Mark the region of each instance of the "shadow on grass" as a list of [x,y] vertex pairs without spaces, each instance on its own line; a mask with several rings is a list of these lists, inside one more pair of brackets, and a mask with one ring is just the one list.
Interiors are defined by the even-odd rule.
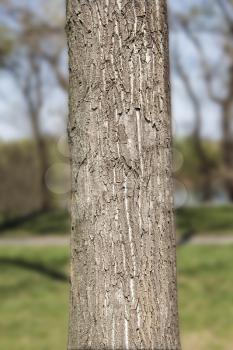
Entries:
[[55,280],[62,282],[69,282],[69,277],[64,273],[50,268],[40,263],[34,262],[30,262],[20,258],[7,258],[3,257],[5,258],[0,258],[0,264],[3,265],[10,265],[15,266],[35,272]]
[[222,206],[211,206],[189,207],[185,207],[177,209],[176,214],[176,218],[177,226],[180,231],[185,231],[189,229],[192,229],[196,231],[196,233],[202,233],[219,232],[217,233],[232,232],[233,234],[233,205],[226,205]]
[[[183,232],[185,233],[180,238],[179,244],[184,244],[190,239],[193,234],[206,233],[204,234],[215,233],[221,234],[228,233],[233,233],[233,205],[224,205],[226,206],[212,207],[205,206],[199,207],[187,207],[181,208],[176,211],[176,217],[177,227],[179,234]],[[44,212],[35,212],[23,217],[13,218],[6,220],[0,219],[0,235],[25,235],[64,235],[70,232],[70,216],[67,210],[59,208]]]
[[4,234],[6,232],[10,230],[12,232],[22,230],[30,233],[30,234],[63,234],[63,235],[68,233],[70,228],[69,219],[69,215],[67,211],[62,209],[56,209],[58,210],[42,211],[38,211],[21,217],[13,218],[7,220],[0,223],[0,234]]

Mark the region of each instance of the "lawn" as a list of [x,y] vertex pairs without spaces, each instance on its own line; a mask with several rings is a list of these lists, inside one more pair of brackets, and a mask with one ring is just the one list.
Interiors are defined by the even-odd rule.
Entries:
[[[1,315],[0,322],[0,349],[13,350],[64,350],[66,346],[68,311],[68,284],[64,277],[68,272],[68,249],[64,247],[26,248],[0,247],[1,270],[0,275],[0,311]],[[178,249],[179,291],[179,299],[183,350],[232,350],[233,338],[233,299],[232,290],[233,270],[232,265],[233,246],[210,247],[192,246],[183,246]]]
[[233,339],[233,295],[232,291],[233,271],[233,246],[191,246],[187,245],[178,249],[178,260],[179,302],[181,321],[182,338],[185,350],[195,349],[196,350],[228,350],[232,349]]
[[225,205],[223,206],[216,206],[208,207],[210,206],[192,207],[184,207],[177,210],[176,215],[177,227],[178,231],[182,233],[190,229],[194,231],[198,234],[215,234],[233,234],[233,205]]
[[[1,316],[0,321],[0,349],[7,350],[62,350],[66,349],[66,341],[68,310],[68,283],[58,279],[52,278],[44,273],[40,273],[26,268],[18,267],[12,263],[21,259],[29,264],[36,262],[49,269],[56,269],[61,272],[68,271],[68,253],[67,249],[62,247],[48,248],[4,248],[0,248],[0,260],[1,264],[0,281],[0,312]],[[7,261],[12,262],[8,264]]]
[[[210,207],[206,206],[198,207],[187,207],[181,208],[176,211],[176,222],[178,235],[186,233],[188,231],[194,231],[195,234],[233,234],[233,206],[229,205],[225,206]],[[0,222],[0,235],[14,236],[45,235],[49,234],[56,235],[63,235],[69,233],[69,213],[63,209],[58,209],[44,213],[39,213],[30,217],[26,220],[19,221],[17,225],[10,225],[5,227],[4,222]]]
[[18,237],[38,235],[64,235],[69,233],[69,226],[70,220],[68,211],[63,209],[55,209],[50,211],[42,213],[36,213],[23,219],[16,220],[16,224],[13,220],[6,223],[0,220],[0,236],[16,236]]

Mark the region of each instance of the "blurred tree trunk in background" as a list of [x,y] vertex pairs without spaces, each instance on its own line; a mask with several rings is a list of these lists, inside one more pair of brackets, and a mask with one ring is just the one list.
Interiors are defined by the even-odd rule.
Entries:
[[229,62],[228,74],[227,87],[227,93],[224,99],[221,100],[222,114],[222,129],[223,135],[222,146],[222,150],[224,169],[224,174],[225,186],[227,190],[230,200],[233,201],[233,4],[232,0],[224,2],[222,1],[218,1],[219,6],[221,9],[225,23],[227,27],[227,31],[224,37],[224,42],[223,46],[224,50],[224,55],[228,58]]
[[210,201],[213,195],[212,186],[212,174],[214,171],[214,164],[209,158],[204,149],[201,135],[202,117],[202,113],[201,109],[202,107],[201,103],[194,90],[192,83],[188,74],[186,73],[185,68],[182,64],[180,58],[178,51],[174,51],[173,59],[176,72],[178,73],[179,77],[184,85],[187,94],[191,102],[194,114],[194,128],[192,134],[192,142],[196,153],[198,157],[198,171],[200,175],[200,188],[203,201]]
[[43,134],[41,129],[40,114],[43,103],[42,85],[40,68],[37,57],[32,53],[29,56],[29,61],[31,69],[27,78],[24,83],[23,91],[25,99],[28,109],[28,113],[35,142],[38,159],[39,167],[39,173],[38,175],[40,191],[40,203],[41,201],[40,209],[43,211],[47,210],[51,208],[51,195],[46,183],[45,178],[46,171],[48,170],[50,162],[49,161],[49,156],[46,144],[46,140]]
[[229,73],[228,96],[223,100],[222,105],[223,114],[222,119],[222,127],[223,133],[222,150],[224,166],[224,176],[225,184],[230,200],[233,201],[233,56],[232,59],[232,65],[229,71]]
[[177,308],[175,239],[173,213],[171,160],[171,133],[168,56],[168,34],[166,2],[162,0],[148,1],[90,1],[67,0],[67,28],[70,62],[70,112],[68,129],[72,160],[72,196],[71,295],[69,337],[68,349],[163,349],[176,350],[180,349]]
[[41,197],[40,203],[41,201],[40,209],[43,211],[50,209],[52,205],[51,200],[51,195],[46,183],[45,178],[46,171],[48,170],[49,166],[49,159],[46,141],[45,137],[41,134],[39,126],[39,116],[37,112],[38,111],[31,111],[29,116],[31,120],[33,132],[34,139],[35,141],[39,165],[39,177],[38,175],[40,190],[40,199]]
[[[59,86],[66,94],[67,88],[67,75],[64,68],[64,62],[62,58],[66,50],[64,27],[64,16],[59,16],[59,5],[57,1],[53,2],[40,1],[35,7],[27,2],[21,4],[9,0],[5,0],[1,5],[4,14],[7,21],[3,21],[3,27],[1,28],[0,61],[1,68],[11,74],[15,80],[19,89],[23,94],[28,113],[26,115],[29,119],[33,137],[36,147],[36,154],[39,166],[38,171],[38,176],[40,191],[40,210],[46,210],[51,208],[51,194],[46,184],[45,177],[46,172],[50,164],[49,153],[47,148],[46,135],[43,126],[43,122],[41,112],[48,98],[48,91],[54,89]],[[16,111],[13,123],[10,119],[8,122],[17,125],[16,121],[20,119],[20,112]],[[31,193],[25,193],[26,198]]]
[[[233,201],[233,2],[229,0],[219,0],[214,2],[212,1],[206,1],[205,4],[194,4],[187,13],[178,12],[173,14],[173,22],[179,25],[186,35],[191,40],[199,55],[199,62],[209,99],[220,107],[221,113],[222,139],[221,145],[222,163],[222,167],[217,170],[230,200]],[[218,44],[221,37],[221,46],[222,55],[218,64],[214,66],[212,62],[207,56],[205,50],[205,46],[200,39],[200,33],[207,33],[216,37]],[[226,67],[225,72],[220,71],[223,87],[216,89],[216,83],[219,79],[218,74],[224,63]],[[206,163],[206,168],[203,168],[204,172],[207,171],[210,164]],[[212,21],[206,21],[208,15],[209,19],[212,14]],[[209,167],[209,174],[213,171]],[[206,185],[208,181],[208,175]]]

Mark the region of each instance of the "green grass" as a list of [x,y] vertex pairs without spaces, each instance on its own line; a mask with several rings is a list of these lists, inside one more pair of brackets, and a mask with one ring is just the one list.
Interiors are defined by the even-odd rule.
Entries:
[[[200,350],[230,350],[233,342],[233,296],[232,292],[233,270],[232,256],[233,254],[233,246],[219,246],[214,247],[206,246],[185,246],[178,249],[179,293],[179,303],[181,318],[182,337],[187,350],[191,349]],[[193,345],[187,345],[192,342]]]
[[21,227],[21,229],[25,231],[30,232],[37,234],[65,234],[69,232],[69,214],[67,211],[58,209],[47,213],[43,213],[39,215],[34,219],[24,223]]
[[203,233],[207,234],[212,233],[233,233],[233,206],[229,205],[230,206],[207,207],[207,206],[188,208],[182,208],[178,209],[176,217],[177,221],[177,227],[178,231],[182,233],[189,229],[193,229],[197,233]]
[[16,236],[22,236],[43,235],[63,235],[68,234],[70,229],[69,224],[70,220],[69,218],[69,214],[66,210],[60,209],[49,211],[45,213],[40,213],[13,227],[9,228],[4,228],[0,233],[1,235]]
[[[51,350],[66,349],[66,344],[67,323],[68,315],[68,287],[67,283],[54,280],[44,275],[15,266],[5,264],[1,265],[0,280],[0,315],[1,313],[0,324],[1,333],[0,342],[0,349],[13,350]],[[6,258],[10,259],[21,258],[29,262],[33,262],[37,261],[46,266],[55,268],[61,271],[67,270],[68,253],[67,249],[59,247],[53,248],[1,248],[0,259]]]
[[[232,265],[233,246],[210,247],[192,246],[185,246],[178,249],[179,293],[179,301],[183,346],[183,350],[232,350],[233,336],[232,332],[233,324],[233,299],[232,290],[233,270]],[[0,328],[1,332],[0,341],[0,349],[15,350],[64,350],[66,346],[68,315],[68,283],[51,279],[46,275],[8,264],[1,264],[0,281]],[[0,247],[0,259],[23,259],[29,262],[38,262],[44,266],[68,273],[68,248],[63,247],[31,248]]]
[[[233,233],[233,206],[208,207],[204,206],[202,207],[184,208],[178,209],[176,213],[177,229],[178,234],[182,234],[191,229],[196,233],[215,234],[213,233],[224,234]],[[69,233],[69,214],[66,210],[58,209],[45,213],[41,213],[34,217],[12,228],[1,230],[0,234],[2,235],[21,236],[54,234],[55,235],[63,235]]]

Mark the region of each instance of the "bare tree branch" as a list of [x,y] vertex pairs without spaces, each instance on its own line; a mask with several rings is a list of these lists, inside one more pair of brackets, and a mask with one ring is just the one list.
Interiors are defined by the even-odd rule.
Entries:
[[180,24],[184,32],[189,39],[193,44],[199,54],[200,64],[203,72],[203,76],[205,80],[207,89],[207,92],[211,100],[219,104],[223,101],[221,97],[218,96],[214,93],[212,85],[213,75],[207,62],[202,46],[197,38],[190,29],[188,25],[188,24],[181,20]]
[[221,11],[222,14],[225,20],[228,25],[230,32],[232,32],[233,28],[233,19],[229,12],[229,9],[225,1],[223,0],[216,0],[216,2]]
[[58,53],[51,55],[44,53],[43,54],[43,58],[49,63],[52,68],[54,72],[58,83],[61,88],[65,91],[69,90],[68,89],[68,79],[61,71],[59,67],[59,62],[60,54]]
[[195,123],[193,133],[193,144],[195,148],[196,153],[199,159],[199,171],[202,176],[202,189],[203,199],[207,200],[211,198],[212,192],[211,188],[212,184],[211,184],[213,169],[213,165],[208,156],[203,146],[201,138],[201,123],[202,119],[201,104],[199,99],[195,93],[189,76],[186,72],[178,54],[177,50],[173,50],[173,59],[174,67],[180,78],[185,88],[185,90],[189,98],[193,108],[194,113]]

